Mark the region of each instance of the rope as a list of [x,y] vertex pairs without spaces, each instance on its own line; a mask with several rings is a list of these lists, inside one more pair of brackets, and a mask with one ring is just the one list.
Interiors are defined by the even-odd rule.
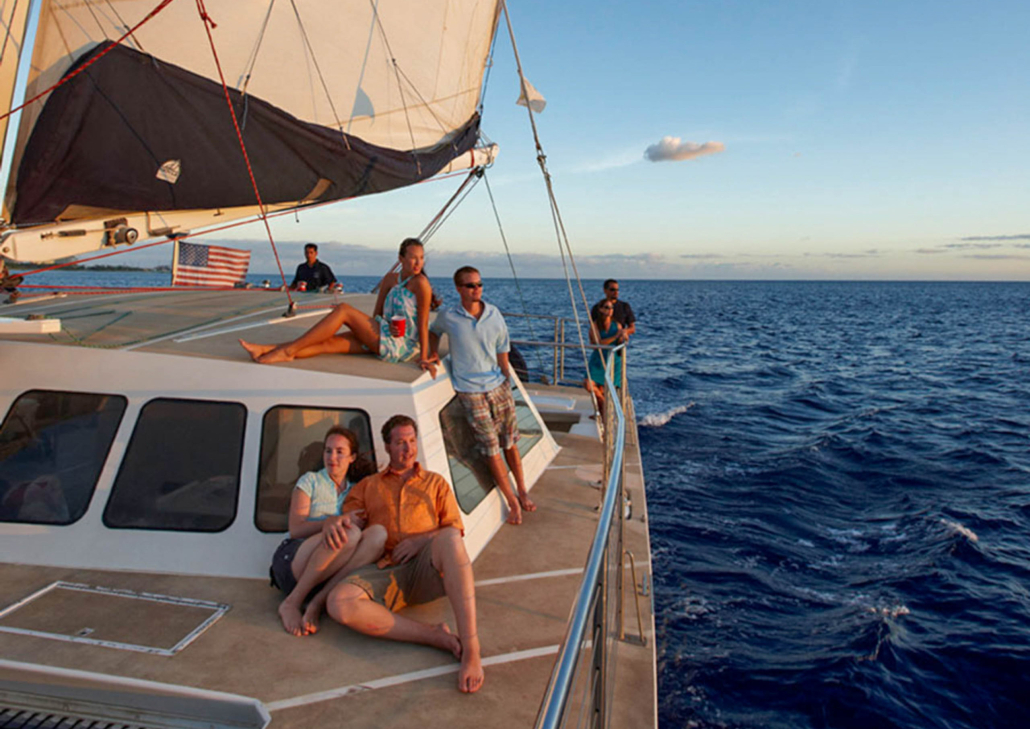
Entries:
[[[516,270],[497,207],[489,182],[484,171],[483,177],[494,214],[516,286],[523,312],[530,330],[531,338],[535,341],[539,341],[534,329]],[[544,370],[539,348],[531,347],[536,356],[538,369]]]
[[[503,9],[519,75],[522,94],[527,100],[526,108],[530,121],[537,153],[537,160],[544,178],[548,194],[552,217],[569,291],[585,371],[589,371],[586,343],[583,339],[582,326],[568,269],[568,263],[572,265],[583,303],[584,311],[589,312],[589,308],[567,236],[554,193],[551,177],[546,165],[546,157],[541,144],[529,98],[528,92],[508,8],[505,0],[500,0]],[[566,263],[566,251],[570,260]]]
[[286,288],[286,294],[289,306],[293,306],[293,301],[286,283],[286,278],[268,221],[267,212],[259,191],[250,161],[225,79],[211,31],[218,26],[208,14],[204,5],[204,0],[196,0],[198,12],[205,28],[225,97],[256,198],[260,211],[260,217],[264,225],[269,241],[271,245],[283,284]]
[[156,7],[134,26],[128,30],[108,47],[78,68],[64,76],[55,84],[5,113],[0,115],[0,120],[5,119],[43,97],[69,81],[95,63],[121,43],[143,25],[154,17],[174,0],[162,0]]
[[[472,182],[478,183],[478,179],[481,175],[481,168],[473,168],[459,187],[439,211],[422,230],[417,237],[425,245],[429,240],[467,196],[475,184],[462,194],[463,190]],[[392,265],[387,274],[397,271],[401,265],[400,261],[395,261]],[[460,194],[462,196],[454,208],[447,212]],[[381,281],[372,288],[372,293],[377,293]],[[453,175],[432,179],[447,179]]]
[[[338,129],[343,133],[343,127],[324,78],[300,15],[299,11],[294,0],[290,0],[302,36],[307,50],[310,56],[332,112]],[[350,150],[349,140],[344,134],[344,142],[349,152]]]
[[6,31],[2,46],[0,46],[0,63],[2,63],[5,54],[11,37],[13,25],[19,2],[17,0],[12,4],[10,16],[5,24],[6,28]]

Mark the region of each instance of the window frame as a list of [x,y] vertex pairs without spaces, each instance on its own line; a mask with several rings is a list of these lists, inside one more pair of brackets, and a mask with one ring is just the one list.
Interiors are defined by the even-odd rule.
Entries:
[[[267,420],[271,413],[280,409],[332,411],[357,413],[365,419],[370,441],[370,455],[374,467],[378,471],[378,465],[375,448],[375,440],[376,434],[372,426],[372,420],[368,411],[363,408],[355,407],[332,407],[306,404],[300,405],[285,403],[280,403],[270,407],[262,414],[258,450],[258,461],[256,470],[252,520],[254,528],[263,534],[289,534],[289,528],[272,530],[264,528],[258,523],[261,499],[262,457],[264,452],[264,448]],[[287,504],[287,518],[289,507]],[[292,495],[292,486],[290,493]]]
[[[250,411],[245,404],[237,401],[158,396],[150,399],[141,405],[136,415],[132,433],[126,446],[110,489],[102,516],[102,522],[106,528],[133,531],[152,531],[197,534],[214,534],[223,532],[231,528],[238,518],[242,478],[243,458],[246,448],[247,427]],[[113,524],[109,521],[108,513],[124,466],[139,433],[139,426],[146,408],[156,402],[181,403],[216,405],[230,405],[243,410],[242,425],[236,471],[236,485],[233,502],[232,515],[225,525],[217,529],[178,528],[163,526],[129,526]]]
[[22,520],[11,520],[0,518],[0,523],[7,524],[27,524],[47,526],[70,526],[81,520],[90,510],[100,481],[111,454],[111,450],[117,438],[125,419],[125,414],[129,406],[129,400],[125,395],[71,390],[53,390],[41,388],[35,388],[22,392],[13,399],[9,408],[0,424],[0,431],[6,426],[16,406],[22,398],[32,393],[43,393],[61,396],[73,396],[106,397],[121,401],[122,407],[110,438],[105,449],[90,490],[81,513],[75,518],[65,522]]

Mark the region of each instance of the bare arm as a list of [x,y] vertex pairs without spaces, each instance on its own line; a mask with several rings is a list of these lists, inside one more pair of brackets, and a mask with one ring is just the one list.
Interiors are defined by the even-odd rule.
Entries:
[[390,272],[384,276],[379,285],[379,289],[377,299],[374,310],[373,317],[382,316],[386,296],[396,283],[398,274]]
[[432,289],[426,277],[420,274],[412,283],[417,305],[417,324],[421,358],[420,363],[421,368],[430,372],[432,377],[435,378],[438,358],[430,344],[429,317],[432,299]]

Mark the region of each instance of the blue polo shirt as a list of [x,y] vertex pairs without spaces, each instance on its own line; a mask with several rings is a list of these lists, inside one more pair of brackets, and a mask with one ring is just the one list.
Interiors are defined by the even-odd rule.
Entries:
[[484,311],[478,320],[470,314],[459,304],[441,309],[431,327],[431,331],[438,335],[447,334],[449,339],[452,385],[455,391],[471,393],[488,392],[503,384],[506,379],[497,362],[497,354],[510,352],[509,334],[504,318],[498,308],[484,301]]

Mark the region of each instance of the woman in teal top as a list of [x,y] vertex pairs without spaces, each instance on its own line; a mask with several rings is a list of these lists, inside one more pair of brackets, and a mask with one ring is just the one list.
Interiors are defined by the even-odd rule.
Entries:
[[[604,345],[621,344],[626,338],[621,326],[613,318],[613,305],[611,301],[605,300],[598,307],[590,334],[591,342]],[[588,376],[584,383],[585,388],[594,395],[598,403],[598,410],[603,416],[605,400],[604,377],[607,360],[609,355],[608,351],[594,349],[588,362]],[[620,371],[622,358],[621,353],[616,355],[614,366],[615,374]]]
[[[254,344],[240,339],[240,343],[257,363],[270,363],[309,357],[325,353],[343,354],[373,352],[385,361],[404,362],[418,359],[420,366],[435,377],[437,360],[428,360],[428,322],[432,299],[432,289],[424,272],[424,249],[419,239],[407,238],[400,246],[399,258],[401,265],[400,272],[389,272],[381,281],[373,318],[346,303],[340,304],[309,330],[293,341],[277,345]],[[402,336],[392,336],[390,326],[393,316],[403,317],[404,331]],[[345,325],[349,331],[337,333]]]
[[[387,535],[384,527],[375,524],[363,529],[363,521],[354,515],[341,516],[342,504],[353,483],[372,471],[367,462],[359,457],[357,436],[350,430],[337,426],[329,430],[323,443],[323,470],[304,474],[298,481],[292,494],[288,521],[290,536],[284,540],[274,554],[270,572],[273,584],[288,594],[278,609],[284,630],[298,636],[314,633],[329,590],[342,578],[360,567],[373,563],[382,555]],[[304,610],[304,602],[314,587],[328,581]]]

